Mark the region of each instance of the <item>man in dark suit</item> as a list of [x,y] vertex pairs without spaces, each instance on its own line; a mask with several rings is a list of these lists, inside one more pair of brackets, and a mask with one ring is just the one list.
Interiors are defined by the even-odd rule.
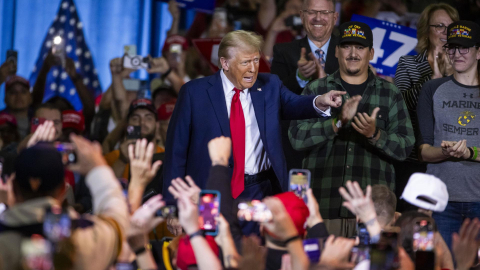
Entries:
[[[163,191],[164,196],[171,197],[167,190],[173,178],[190,175],[201,189],[205,187],[209,169],[212,164],[208,154],[207,144],[211,139],[221,136],[232,137],[233,154],[228,163],[232,174],[231,187],[231,194],[222,194],[222,196],[232,196],[237,200],[263,199],[264,197],[288,190],[288,175],[280,136],[280,119],[305,119],[321,117],[331,107],[341,106],[341,97],[345,92],[333,91],[321,96],[298,96],[287,89],[275,74],[258,74],[260,51],[263,42],[262,38],[254,33],[240,30],[228,33],[220,42],[218,54],[222,68],[214,75],[191,81],[182,87],[170,123],[167,135]],[[246,235],[255,230],[244,226],[243,231]]]
[[[303,4],[301,14],[302,22],[307,36],[302,39],[297,40],[287,43],[276,44],[273,49],[274,53],[271,69],[271,73],[279,76],[285,86],[294,93],[300,94],[309,81],[319,78],[323,78],[339,69],[337,58],[335,56],[335,48],[338,42],[338,30],[334,28],[338,15],[335,11],[335,0],[306,0]],[[288,169],[297,168],[301,168],[304,153],[293,149],[288,138],[288,129],[291,121],[282,121],[282,137],[283,147],[287,161],[287,165]]]

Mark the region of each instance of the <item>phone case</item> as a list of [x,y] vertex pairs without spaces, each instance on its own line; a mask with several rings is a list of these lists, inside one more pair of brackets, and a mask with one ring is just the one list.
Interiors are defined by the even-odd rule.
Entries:
[[[215,194],[218,202],[219,202],[218,206],[217,213],[215,216],[215,217],[219,216],[221,203],[221,195],[219,191],[213,190],[203,190],[200,192],[199,199],[199,216],[200,214],[200,206],[203,195],[208,194]],[[218,233],[218,226],[219,225],[215,224],[215,231],[205,231],[206,236],[207,235],[216,236]]]

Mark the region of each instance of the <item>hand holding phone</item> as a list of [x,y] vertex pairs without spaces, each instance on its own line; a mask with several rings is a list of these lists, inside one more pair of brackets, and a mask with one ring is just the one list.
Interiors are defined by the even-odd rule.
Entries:
[[126,130],[127,136],[127,140],[136,140],[141,139],[141,126],[128,126]]
[[413,249],[415,252],[415,269],[434,270],[435,266],[435,254],[434,250],[435,244],[435,233],[433,229],[433,224],[429,220],[421,218],[417,218],[414,223],[413,244]]
[[217,218],[220,212],[220,192],[212,190],[201,190],[199,198],[199,207],[198,205],[199,213],[199,218],[200,228],[205,231],[206,235],[214,235],[214,236],[218,234],[218,229]]
[[74,146],[70,143],[67,143],[55,142],[54,145],[57,150],[61,153],[62,157],[62,161],[64,165],[66,165],[73,164],[77,162],[77,155],[76,155]]

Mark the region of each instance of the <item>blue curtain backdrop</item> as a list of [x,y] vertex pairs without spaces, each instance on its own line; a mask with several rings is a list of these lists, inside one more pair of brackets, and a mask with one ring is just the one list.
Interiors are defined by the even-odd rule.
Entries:
[[[137,44],[137,54],[159,56],[166,36],[166,32],[170,29],[172,19],[168,11],[168,4],[153,0],[74,0],[83,27],[86,41],[90,49],[103,91],[107,89],[111,82],[109,67],[109,62],[112,58],[119,57],[123,54],[123,45]],[[58,10],[61,0],[0,0],[0,62],[4,63],[7,50],[13,49],[18,51],[18,69],[17,74],[28,79],[39,54],[42,42],[46,35],[49,27],[53,21]],[[195,12],[190,10],[183,13],[181,24],[188,28],[193,20]],[[135,78],[147,79],[148,75],[144,70],[134,73]],[[0,91],[0,109],[4,109],[4,84]]]

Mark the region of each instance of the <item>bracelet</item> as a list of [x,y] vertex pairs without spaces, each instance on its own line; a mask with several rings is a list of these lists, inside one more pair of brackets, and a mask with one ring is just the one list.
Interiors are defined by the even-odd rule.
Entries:
[[473,148],[474,154],[472,158],[470,159],[475,160],[476,160],[478,156],[478,151],[476,146],[471,147]]
[[474,155],[474,150],[470,147],[468,147],[468,149],[470,153],[469,158],[467,159],[472,160]]
[[377,218],[375,217],[370,220],[363,223],[368,226],[369,226],[373,225]]
[[200,229],[200,230],[197,231],[189,235],[188,236],[190,240],[197,236],[201,236],[204,237],[204,231]]
[[374,134],[370,137],[368,137],[369,140],[373,139],[377,136],[379,132],[379,128],[377,127],[375,130]]
[[306,78],[302,76],[304,75],[301,75],[301,74],[298,70],[297,68],[297,74],[300,79],[304,81],[310,81],[311,78]]
[[285,246],[289,243],[295,240],[300,239],[301,239],[301,236],[300,235],[296,235],[296,236],[291,237],[287,239],[284,241],[283,242],[283,243]]
[[148,250],[151,250],[152,248],[151,244],[146,244],[146,245],[138,249],[137,248],[134,252],[136,256],[137,254],[137,256],[143,253]]
[[166,78],[172,71],[172,68],[169,68],[165,73],[161,75],[162,79]]

